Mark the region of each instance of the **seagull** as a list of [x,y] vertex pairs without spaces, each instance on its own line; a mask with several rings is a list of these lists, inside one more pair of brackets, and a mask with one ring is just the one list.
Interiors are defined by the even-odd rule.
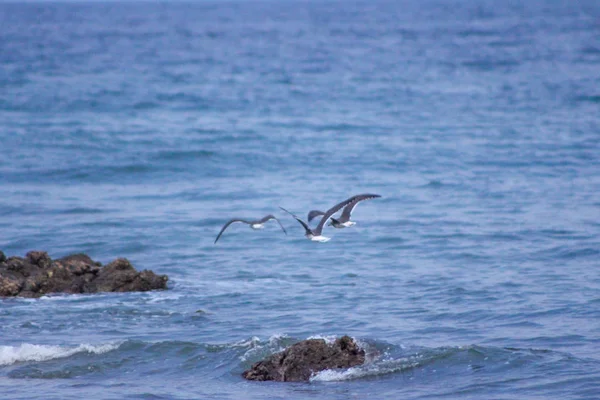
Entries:
[[216,244],[220,237],[229,225],[236,222],[241,222],[250,225],[250,228],[257,230],[264,229],[264,223],[272,219],[276,220],[279,224],[284,233],[287,235],[285,228],[281,225],[280,221],[273,215],[270,214],[257,221],[251,221],[240,219],[235,218],[228,221],[223,227],[216,238],[214,243]]
[[329,237],[322,236],[322,231],[326,222],[331,216],[344,207],[350,207],[350,211],[359,201],[380,197],[380,195],[374,194],[359,194],[361,195],[356,195],[335,205],[324,213],[322,218],[315,229],[311,229],[308,224],[292,213],[280,206],[281,209],[296,219],[305,229],[305,237],[311,241],[326,242],[330,240]]
[[[362,198],[346,205],[343,209],[341,216],[337,219],[330,217],[329,225],[334,227],[340,229],[352,226],[356,224],[356,222],[350,220],[353,209],[357,206],[359,201],[364,200],[381,197],[380,195],[368,195],[371,197]],[[325,215],[325,213],[319,210],[313,210],[308,213],[308,222],[310,222],[315,218],[320,215]]]

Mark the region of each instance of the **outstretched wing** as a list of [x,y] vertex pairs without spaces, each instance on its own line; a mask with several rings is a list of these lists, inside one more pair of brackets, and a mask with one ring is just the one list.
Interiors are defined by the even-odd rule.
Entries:
[[246,223],[247,224],[251,224],[251,222],[249,221],[244,220],[240,219],[232,219],[229,221],[224,225],[219,233],[216,238],[214,244],[218,241],[223,232],[227,229],[227,227],[233,223],[238,222]]
[[282,207],[278,207],[280,208],[284,211],[289,214],[294,218],[304,227],[305,231],[307,234],[312,233],[312,232],[309,226],[303,221],[295,215]]
[[366,194],[358,196],[366,196],[362,198],[345,206],[342,212],[340,219],[344,221],[349,221],[351,217],[351,214],[353,210],[358,204],[361,201],[381,197],[380,195],[372,194]]
[[316,236],[320,236],[323,228],[327,220],[334,214],[342,208],[351,205],[354,207],[356,203],[360,202],[360,201],[377,197],[381,197],[380,195],[372,194],[359,194],[361,195],[356,195],[335,205],[326,212],[317,226],[313,231]]
[[267,222],[268,220],[272,219],[276,220],[285,234],[287,235],[287,233],[285,229],[279,220],[273,215],[270,214],[264,217],[259,221],[258,222],[262,224],[263,223]]
[[308,222],[310,222],[315,218],[320,215],[324,215],[325,213],[319,210],[313,210],[308,213]]

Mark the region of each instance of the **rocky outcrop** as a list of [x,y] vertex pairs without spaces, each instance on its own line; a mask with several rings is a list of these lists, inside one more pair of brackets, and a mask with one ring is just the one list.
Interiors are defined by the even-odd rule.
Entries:
[[51,259],[46,252],[38,251],[30,251],[24,258],[16,257],[7,257],[0,250],[0,296],[38,297],[52,293],[84,293],[146,291],[157,289],[166,289],[167,275],[157,275],[153,272],[146,270],[138,272],[127,259],[120,258],[104,266],[84,254],[75,254],[55,260]]
[[322,370],[331,369],[348,368],[363,364],[365,360],[365,353],[349,335],[339,338],[332,344],[328,344],[322,339],[309,339],[295,344],[282,352],[274,354],[264,360],[253,364],[251,368],[242,374],[244,378],[249,380],[266,381],[270,380],[291,382],[308,381],[312,375]]

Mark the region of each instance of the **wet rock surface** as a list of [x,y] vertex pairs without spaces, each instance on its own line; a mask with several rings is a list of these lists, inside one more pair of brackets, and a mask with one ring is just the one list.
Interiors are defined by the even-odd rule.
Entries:
[[260,381],[274,381],[291,382],[308,381],[312,375],[322,370],[348,368],[363,364],[365,360],[365,353],[349,335],[337,339],[333,344],[328,344],[324,339],[310,339],[302,341],[293,345],[282,352],[274,354],[263,360],[253,364],[251,368],[241,375],[246,379]]
[[0,297],[10,297],[14,296],[35,298],[52,293],[84,293],[144,291],[159,289],[165,289],[168,279],[167,275],[158,275],[151,271],[145,270],[140,272],[135,269],[127,259],[119,258],[104,266],[84,254],[76,254],[53,260],[44,251],[30,251],[24,258],[18,257],[6,257],[4,253],[0,251]]

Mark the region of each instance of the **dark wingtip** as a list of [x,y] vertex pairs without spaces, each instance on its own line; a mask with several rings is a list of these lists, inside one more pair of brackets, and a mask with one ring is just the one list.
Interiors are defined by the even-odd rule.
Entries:
[[382,196],[378,194],[366,193],[365,194],[354,196],[357,197],[362,197],[364,199],[368,199],[381,198]]
[[287,232],[286,230],[281,223],[276,217],[273,217],[278,223],[286,236],[287,236]]
[[280,206],[279,207],[280,209],[289,214],[293,216],[294,216],[294,214],[284,208]]

